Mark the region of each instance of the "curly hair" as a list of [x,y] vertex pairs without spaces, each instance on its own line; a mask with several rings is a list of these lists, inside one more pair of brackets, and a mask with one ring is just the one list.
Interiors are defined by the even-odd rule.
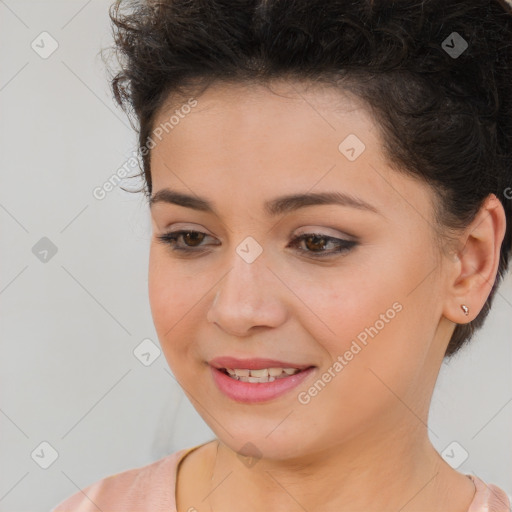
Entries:
[[[401,172],[420,178],[432,187],[438,204],[435,213],[439,225],[450,231],[467,227],[489,194],[496,194],[505,209],[507,224],[496,277],[485,305],[473,321],[456,326],[445,353],[446,357],[455,354],[482,325],[490,309],[496,290],[508,267],[512,243],[512,16],[510,5],[502,0],[194,0],[116,0],[109,11],[113,29],[115,55],[120,66],[110,77],[115,100],[128,115],[136,117],[145,193],[150,196],[152,188],[149,152],[146,147],[157,114],[180,96],[200,94],[213,83],[269,84],[273,79],[299,80],[306,83],[330,84],[356,94],[369,107],[382,133],[384,155]],[[459,46],[458,53],[452,51],[456,39]]]

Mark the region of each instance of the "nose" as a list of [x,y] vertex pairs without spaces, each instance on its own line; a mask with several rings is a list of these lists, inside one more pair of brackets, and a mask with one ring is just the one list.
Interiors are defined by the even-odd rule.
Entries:
[[251,263],[246,262],[236,254],[232,267],[218,284],[216,292],[207,314],[207,320],[231,335],[241,337],[249,336],[255,331],[264,327],[271,328],[279,327],[287,318],[287,310],[284,295],[286,289],[281,282],[267,266],[264,260],[260,257]]

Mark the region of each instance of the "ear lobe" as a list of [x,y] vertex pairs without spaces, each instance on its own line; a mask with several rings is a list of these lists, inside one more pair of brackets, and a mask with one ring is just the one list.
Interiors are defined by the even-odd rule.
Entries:
[[[503,206],[494,194],[490,194],[486,199],[472,222],[460,237],[462,250],[458,251],[454,262],[455,276],[449,284],[449,297],[443,312],[444,316],[455,323],[463,324],[472,321],[478,314],[483,307],[490,293],[495,280],[500,259],[501,246],[505,235],[506,225],[506,218]],[[469,310],[467,316],[461,306],[465,305]]]

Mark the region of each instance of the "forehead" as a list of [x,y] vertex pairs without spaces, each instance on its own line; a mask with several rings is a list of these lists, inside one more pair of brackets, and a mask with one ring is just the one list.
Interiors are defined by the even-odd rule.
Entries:
[[266,137],[273,140],[277,129],[281,139],[296,137],[312,138],[316,135],[331,134],[344,130],[346,120],[350,123],[354,131],[363,139],[368,131],[373,132],[375,128],[374,122],[363,102],[348,91],[343,91],[332,86],[282,81],[276,81],[268,84],[246,84],[222,83],[214,84],[196,98],[196,105],[192,108],[185,107],[190,98],[173,99],[171,96],[156,116],[153,130],[164,125],[177,111],[184,110],[179,120],[171,129],[178,145],[177,139],[195,137],[221,140],[226,132],[238,131],[237,138],[242,139],[244,135],[257,135],[259,139]]
[[[266,86],[230,84],[214,85],[196,98],[198,104],[191,108],[182,109],[179,121],[163,134],[151,151],[151,165],[153,194],[164,186],[190,193],[190,189],[202,190],[199,195],[226,198],[235,193],[244,196],[249,204],[254,196],[274,197],[277,190],[289,192],[303,192],[313,189],[341,190],[359,196],[372,197],[377,207],[379,202],[396,202],[400,194],[410,195],[409,187],[417,186],[417,181],[393,171],[385,160],[378,126],[363,103],[352,95],[327,86],[304,86],[297,83],[273,83],[270,91]],[[162,110],[157,117],[153,128],[163,125],[186,104],[185,100]],[[340,148],[346,140],[360,144],[360,155],[353,161]]]

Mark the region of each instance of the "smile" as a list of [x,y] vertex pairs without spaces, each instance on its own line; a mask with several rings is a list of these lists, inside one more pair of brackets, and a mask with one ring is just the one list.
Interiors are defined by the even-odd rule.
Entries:
[[251,369],[238,369],[222,368],[221,371],[223,371],[231,377],[236,380],[244,382],[259,383],[272,382],[277,379],[285,378],[300,372],[301,370],[297,368],[266,368],[249,370]]
[[268,401],[278,398],[300,385],[305,380],[314,373],[316,367],[312,366],[302,370],[294,368],[266,368],[254,370],[217,368],[210,366],[211,374],[216,385],[223,395],[237,402],[246,403],[254,403]]

